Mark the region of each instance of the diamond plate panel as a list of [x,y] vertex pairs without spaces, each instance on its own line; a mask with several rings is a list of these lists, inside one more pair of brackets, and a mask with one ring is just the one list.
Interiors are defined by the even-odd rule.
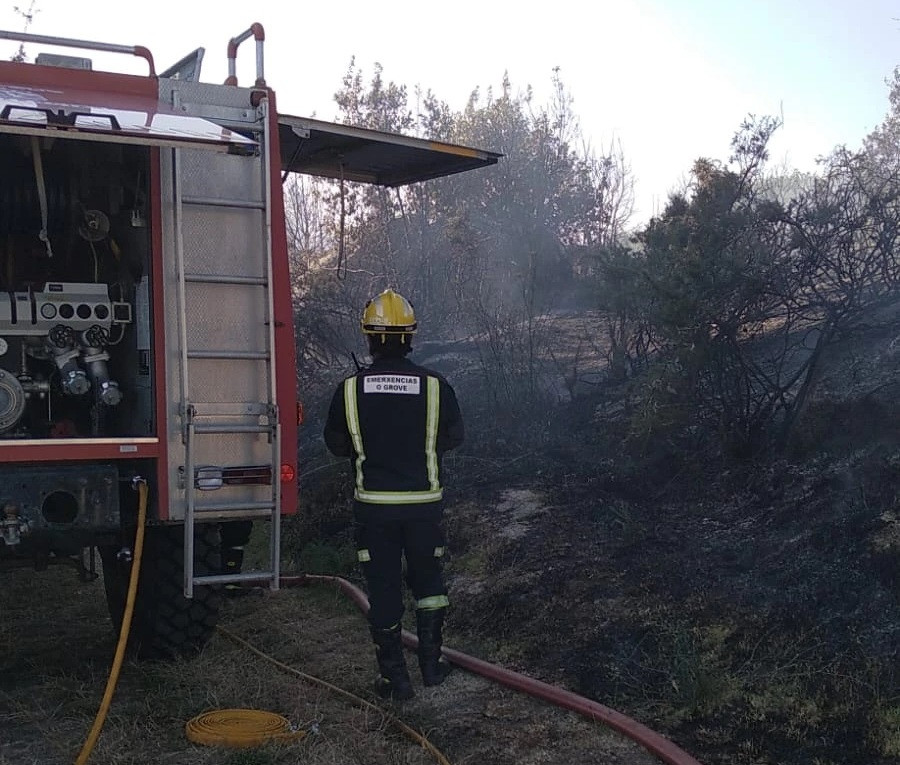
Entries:
[[197,150],[182,150],[182,193],[186,196],[236,200],[257,203],[264,202],[260,157],[244,156]]
[[212,350],[266,352],[268,347],[266,291],[260,286],[194,283],[188,283],[186,287],[186,330],[189,350]]
[[[180,223],[174,214],[175,202],[172,183],[162,183],[164,329],[166,350],[169,510],[172,518],[184,518],[185,492],[181,471],[186,463],[182,429],[182,381],[177,248],[179,234],[184,245],[184,268],[187,275],[260,278],[265,276],[265,216],[262,210],[234,205],[226,207],[201,204],[213,200],[253,204],[263,201],[261,157],[246,157],[182,150],[182,215]],[[185,307],[184,326],[189,351],[266,353],[269,337],[266,288],[262,286],[196,282],[189,278],[184,285]],[[263,403],[270,400],[266,361],[250,359],[190,359],[188,365],[186,401],[206,403],[213,412],[217,403],[231,411],[237,403]],[[224,466],[271,464],[274,455],[266,434],[197,434],[193,442],[194,463]],[[272,486],[246,486],[196,493],[197,504],[270,501]],[[160,152],[163,177],[172,179],[172,152]],[[200,417],[197,424],[228,424],[228,418],[209,419]],[[239,422],[253,423],[252,417]]]
[[[223,467],[261,465],[271,464],[272,453],[270,444],[264,434],[253,436],[245,434],[198,434],[194,440],[194,466],[211,465]],[[214,491],[196,491],[195,500],[198,505],[206,502],[228,502],[235,503],[244,502],[271,501],[272,486],[268,485],[258,486],[225,486]],[[183,498],[179,504],[183,507]],[[178,489],[182,495],[184,490]],[[179,480],[182,475],[179,470]]]
[[272,489],[268,484],[260,486],[224,486],[220,489],[206,492],[198,490],[195,494],[195,502],[198,507],[205,502],[227,502],[236,504],[242,502],[270,502]]
[[[264,434],[255,435],[241,434],[200,434],[195,437],[194,446],[194,457],[195,465],[208,464],[222,466],[233,466],[263,464],[270,464],[272,453],[268,440]],[[203,421],[199,418],[198,423]]]
[[189,206],[184,207],[183,230],[185,253],[185,267],[188,272],[206,275],[223,274],[250,277],[266,277],[266,254],[263,236],[265,223],[264,214],[262,210]]
[[254,120],[256,111],[250,103],[255,89],[252,88],[186,80],[174,80],[160,77],[159,82],[160,99],[167,103],[174,103],[173,94],[177,90],[181,108],[185,113],[203,116],[212,119],[219,117],[236,120],[242,118]]
[[248,360],[203,360],[197,359],[192,361],[188,395],[190,401],[209,402],[264,402],[268,400],[265,366],[264,361]]

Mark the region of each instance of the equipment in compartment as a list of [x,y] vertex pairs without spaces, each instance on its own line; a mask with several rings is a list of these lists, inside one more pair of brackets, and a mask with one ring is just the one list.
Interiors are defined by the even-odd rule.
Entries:
[[[127,147],[83,141],[0,136],[0,438],[108,437],[146,434],[150,425],[152,406],[146,376],[139,382],[136,322],[140,325],[143,346],[150,315],[134,316],[138,286],[145,297],[150,248],[146,229],[140,223],[146,219],[148,151],[145,147]],[[149,315],[150,307],[146,297],[139,308]]]

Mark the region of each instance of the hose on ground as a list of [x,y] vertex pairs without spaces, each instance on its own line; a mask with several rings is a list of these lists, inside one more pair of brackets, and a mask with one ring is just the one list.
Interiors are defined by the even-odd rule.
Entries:
[[405,735],[419,744],[435,758],[439,765],[451,765],[445,755],[438,749],[424,736],[381,708],[339,687],[296,669],[259,650],[250,643],[223,627],[218,626],[217,630],[229,640],[271,663],[280,669],[313,684],[328,690],[350,701],[359,707],[373,711],[383,716],[392,725]]
[[143,546],[148,497],[148,488],[146,480],[137,477],[134,482],[139,494],[138,514],[132,565],[123,618],[115,654],[103,697],[92,727],[74,765],[85,765],[95,746],[105,721],[118,680],[124,658],[130,630],[136,597]]
[[260,746],[272,740],[285,741],[295,741],[304,738],[307,731],[295,730],[287,719],[275,713],[252,709],[220,709],[206,712],[196,716],[186,723],[185,730],[187,738],[194,743],[209,746],[222,746],[228,748],[248,748]]
[[[578,713],[588,718],[602,723],[634,741],[668,765],[702,765],[699,761],[667,739],[644,725],[608,707],[569,691],[486,662],[449,648],[442,648],[444,659],[462,668],[513,689]],[[315,582],[328,582],[335,585],[356,604],[365,615],[369,611],[369,602],[364,593],[349,581],[336,576],[303,574],[295,576],[281,576],[280,584],[286,587],[306,585]],[[403,643],[410,648],[416,648],[418,644],[417,636],[403,630]]]

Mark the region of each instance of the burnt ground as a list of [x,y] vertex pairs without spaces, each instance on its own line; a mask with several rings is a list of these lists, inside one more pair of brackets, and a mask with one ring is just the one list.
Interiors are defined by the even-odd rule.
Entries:
[[[645,506],[613,497],[609,489],[554,481],[555,493],[537,485],[482,489],[448,507],[448,577],[453,605],[446,632],[448,646],[593,698],[661,732],[705,764],[885,765],[896,761],[897,725],[897,553],[900,530],[894,511],[878,511],[882,497],[856,503],[847,475],[806,467],[798,474],[786,466],[747,473],[745,489],[728,502],[709,499],[714,487],[698,491],[694,501]],[[399,709],[386,705],[360,711],[346,701],[272,667],[217,634],[200,657],[171,664],[126,662],[104,731],[90,762],[100,765],[155,762],[230,765],[425,763],[435,761],[397,733],[380,708],[421,732],[456,765],[584,764],[649,765],[657,760],[628,740],[580,717],[458,670],[438,689],[422,689],[413,670],[418,697]],[[70,571],[8,573],[0,600],[0,764],[57,765],[74,761],[100,703],[115,639],[105,615],[101,582],[79,583]],[[370,700],[374,666],[364,621],[354,606],[326,586],[228,600],[220,624],[285,664]],[[196,747],[183,737],[184,721],[205,710],[231,707],[262,708],[282,714],[312,735],[298,743],[233,752]],[[337,523],[326,546],[318,539],[299,550],[293,567],[309,570],[325,567],[353,578]],[[885,476],[885,465],[870,455],[866,463],[875,476]]]
[[[862,512],[808,522],[822,507],[785,507],[781,516],[769,507],[670,505],[611,513],[602,501],[555,505],[528,489],[507,494],[517,507],[538,507],[514,539],[495,539],[490,585],[481,587],[467,573],[455,576],[453,628],[487,644],[508,663],[616,708],[663,733],[705,763],[889,763],[895,759],[875,753],[876,739],[892,754],[891,717],[880,723],[877,710],[896,706],[897,607],[896,572],[889,572],[872,546],[885,531],[900,543],[896,521],[886,522]],[[481,507],[470,507],[452,519],[476,535],[486,522]],[[470,563],[464,554],[450,569],[467,569]]]
[[570,441],[506,475],[507,486],[496,480],[481,482],[483,498],[454,505],[447,517],[453,554],[449,567],[454,595],[453,628],[507,662],[616,708],[667,735],[706,764],[885,765],[900,758],[900,505],[900,405],[896,401],[900,329],[892,323],[846,339],[832,350],[817,394],[787,452],[740,462],[686,460],[665,479],[617,469],[625,456],[591,458],[590,432],[598,423],[569,426]]

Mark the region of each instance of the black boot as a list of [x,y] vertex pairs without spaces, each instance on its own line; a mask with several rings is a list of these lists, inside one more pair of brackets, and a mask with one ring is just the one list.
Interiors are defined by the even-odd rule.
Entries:
[[380,696],[397,701],[407,700],[413,697],[414,693],[406,665],[401,634],[401,626],[398,624],[393,627],[385,629],[371,627],[370,631],[376,646],[376,655],[380,676],[376,682],[375,690]]
[[441,684],[449,674],[452,668],[450,664],[441,659],[442,633],[445,612],[446,608],[430,609],[421,609],[416,611],[418,641],[418,658],[424,686],[433,686]]

